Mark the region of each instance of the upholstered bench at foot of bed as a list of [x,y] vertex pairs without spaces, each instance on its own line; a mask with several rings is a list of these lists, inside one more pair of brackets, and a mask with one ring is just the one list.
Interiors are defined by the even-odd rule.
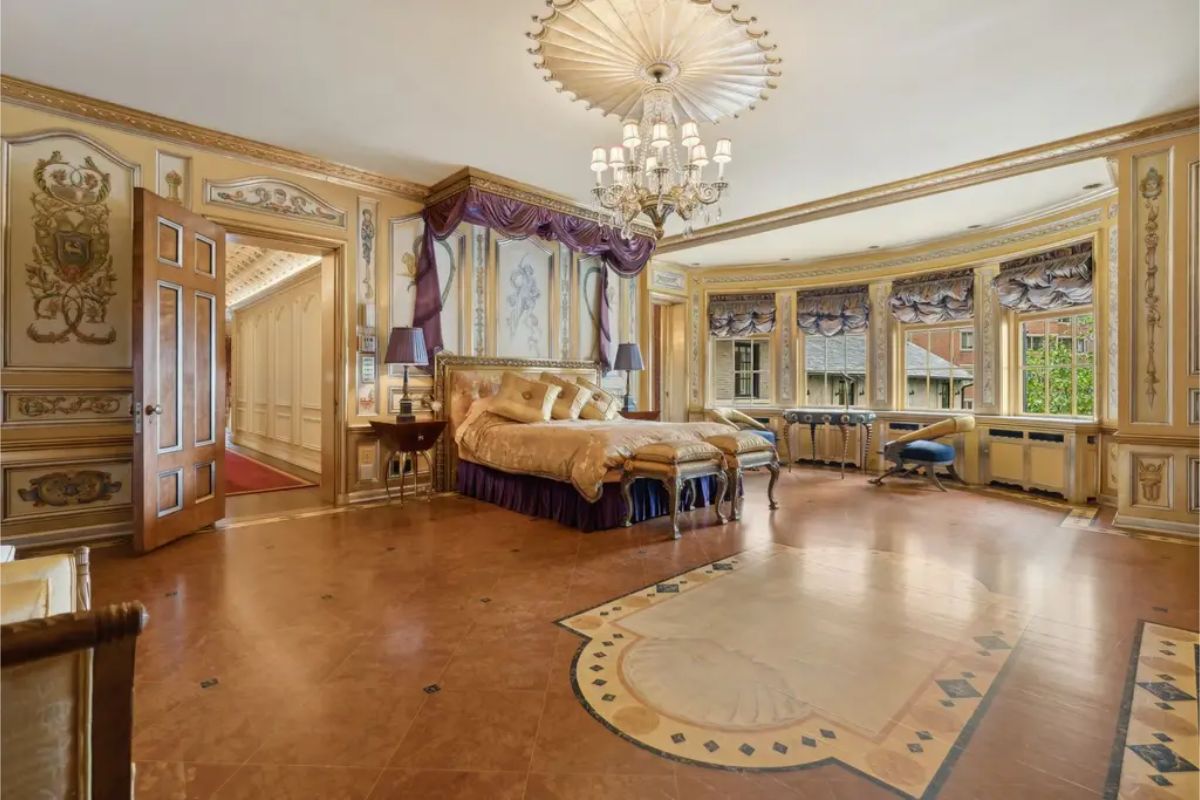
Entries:
[[768,489],[769,508],[776,509],[778,505],[774,497],[774,490],[780,473],[778,455],[774,445],[768,441],[757,431],[744,430],[708,437],[705,441],[715,447],[721,452],[727,474],[728,496],[731,508],[729,517],[735,521],[740,519],[744,495],[739,489],[743,470],[763,466],[767,467],[771,474]]
[[631,486],[639,477],[657,480],[666,488],[669,498],[673,536],[678,539],[680,535],[678,519],[683,490],[686,482],[710,476],[717,478],[717,492],[714,506],[720,523],[727,521],[721,510],[721,500],[727,492],[727,475],[722,454],[715,446],[703,442],[683,441],[653,443],[639,448],[625,464],[621,485],[627,508],[625,526],[631,526],[632,511]]

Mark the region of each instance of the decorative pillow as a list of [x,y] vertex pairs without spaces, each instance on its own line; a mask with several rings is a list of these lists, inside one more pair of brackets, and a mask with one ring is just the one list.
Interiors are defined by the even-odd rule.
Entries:
[[561,391],[561,387],[547,383],[527,379],[511,372],[505,372],[502,377],[501,387],[489,409],[493,413],[520,422],[532,423],[549,421],[554,402]]
[[579,418],[581,410],[592,398],[592,391],[586,387],[570,382],[551,373],[543,372],[539,377],[541,382],[560,387],[561,391],[559,396],[554,402],[552,409],[552,418],[556,420],[575,420]]
[[621,400],[605,391],[599,386],[581,377],[576,378],[577,384],[591,390],[592,394],[591,400],[584,405],[580,414],[580,418],[592,420],[612,420],[618,418],[621,408]]

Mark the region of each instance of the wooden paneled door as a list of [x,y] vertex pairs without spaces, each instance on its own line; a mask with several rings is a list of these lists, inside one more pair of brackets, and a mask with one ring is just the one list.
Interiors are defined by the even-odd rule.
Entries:
[[135,193],[134,270],[134,541],[137,551],[148,551],[215,522],[224,516],[225,323],[224,267],[225,231],[221,227],[140,187]]

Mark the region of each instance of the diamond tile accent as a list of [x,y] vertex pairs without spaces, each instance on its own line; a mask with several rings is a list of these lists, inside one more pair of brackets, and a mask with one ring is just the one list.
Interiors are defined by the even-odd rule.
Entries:
[[615,699],[616,696],[610,693],[608,694],[604,694],[601,699],[606,702],[610,702]]
[[910,743],[906,746],[908,750],[913,753],[923,753],[923,748],[920,744],[916,743]]
[[603,686],[607,684],[607,681],[600,678],[598,678],[592,681],[593,685],[598,686]]
[[742,753],[747,756],[751,756],[755,752],[755,748],[750,745],[744,742],[738,749]]
[[660,593],[679,593],[679,588],[678,584],[672,583],[661,583],[656,585],[656,591]]
[[1177,754],[1164,744],[1129,745],[1130,749],[1159,772],[1192,772],[1197,771],[1197,767]]
[[705,742],[703,746],[709,753],[714,752],[719,749],[719,745],[713,740],[708,740],[710,741]]
[[424,687],[423,691],[428,694],[435,694],[441,690],[439,685],[435,684],[431,684]]
[[820,729],[819,733],[823,738],[830,739],[837,739],[836,734],[834,731],[827,729]]
[[1167,703],[1163,702],[1158,702],[1154,704],[1161,709],[1166,710],[1174,710],[1173,706]]
[[1173,741],[1172,737],[1164,733],[1160,732],[1155,732],[1152,736],[1160,742],[1167,743]]
[[597,658],[603,658],[607,657],[607,654],[602,651],[597,651],[599,652],[594,653],[594,657]]
[[970,679],[975,677],[975,673],[969,671],[965,671],[960,674],[964,678]]
[[964,679],[940,679],[935,681],[950,698],[959,699],[979,698],[982,695],[976,690],[974,686]]
[[603,640],[602,645],[606,647],[612,647],[614,642],[610,641],[604,641]]
[[333,599],[334,596],[331,594],[325,594],[321,595],[321,600],[329,600]]
[[680,744],[687,740],[683,733],[676,733],[671,736],[672,742],[676,744]]
[[1164,787],[1173,785],[1171,781],[1164,776],[1159,774],[1155,774],[1148,777],[1150,780],[1159,786],[1163,786]]
[[598,672],[604,669],[601,665],[595,664],[588,668],[594,672]]
[[723,563],[720,562],[712,564],[712,570],[725,571],[729,571],[733,569],[732,564],[728,563]]
[[489,597],[484,597],[480,599],[480,602],[485,604],[491,602],[491,598]]
[[772,749],[776,752],[782,755],[788,753],[788,747],[778,741],[773,744]]
[[943,699],[939,701],[942,706],[949,708],[955,706],[954,701],[947,699]]
[[1165,681],[1175,681],[1174,677],[1168,674],[1161,673],[1156,676]]
[[995,635],[988,635],[984,636],[974,637],[975,641],[984,648],[988,650],[1006,650],[1011,649],[1010,645],[1000,637]]
[[1191,701],[1196,699],[1195,697],[1171,683],[1165,682],[1138,682],[1137,685],[1164,701]]
[[804,735],[801,739],[802,745],[809,747],[816,747],[817,743],[815,739]]
[[199,685],[203,689],[211,688],[213,686],[217,685],[220,681],[215,677],[202,680]]
[[927,731],[922,730],[915,733],[920,740],[927,741],[931,740],[934,737]]
[[622,639],[624,638],[623,634],[619,633],[615,633],[614,635],[613,633],[613,639]]

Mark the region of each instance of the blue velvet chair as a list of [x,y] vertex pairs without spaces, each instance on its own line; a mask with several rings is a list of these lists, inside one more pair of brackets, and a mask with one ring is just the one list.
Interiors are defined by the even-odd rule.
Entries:
[[939,467],[945,467],[947,477],[962,482],[954,467],[955,446],[937,439],[975,429],[975,418],[971,416],[957,416],[948,418],[903,435],[884,446],[884,459],[893,464],[889,470],[871,481],[874,485],[882,485],[885,478],[896,476],[916,477],[921,474],[939,490],[946,491],[939,478],[937,471]]

